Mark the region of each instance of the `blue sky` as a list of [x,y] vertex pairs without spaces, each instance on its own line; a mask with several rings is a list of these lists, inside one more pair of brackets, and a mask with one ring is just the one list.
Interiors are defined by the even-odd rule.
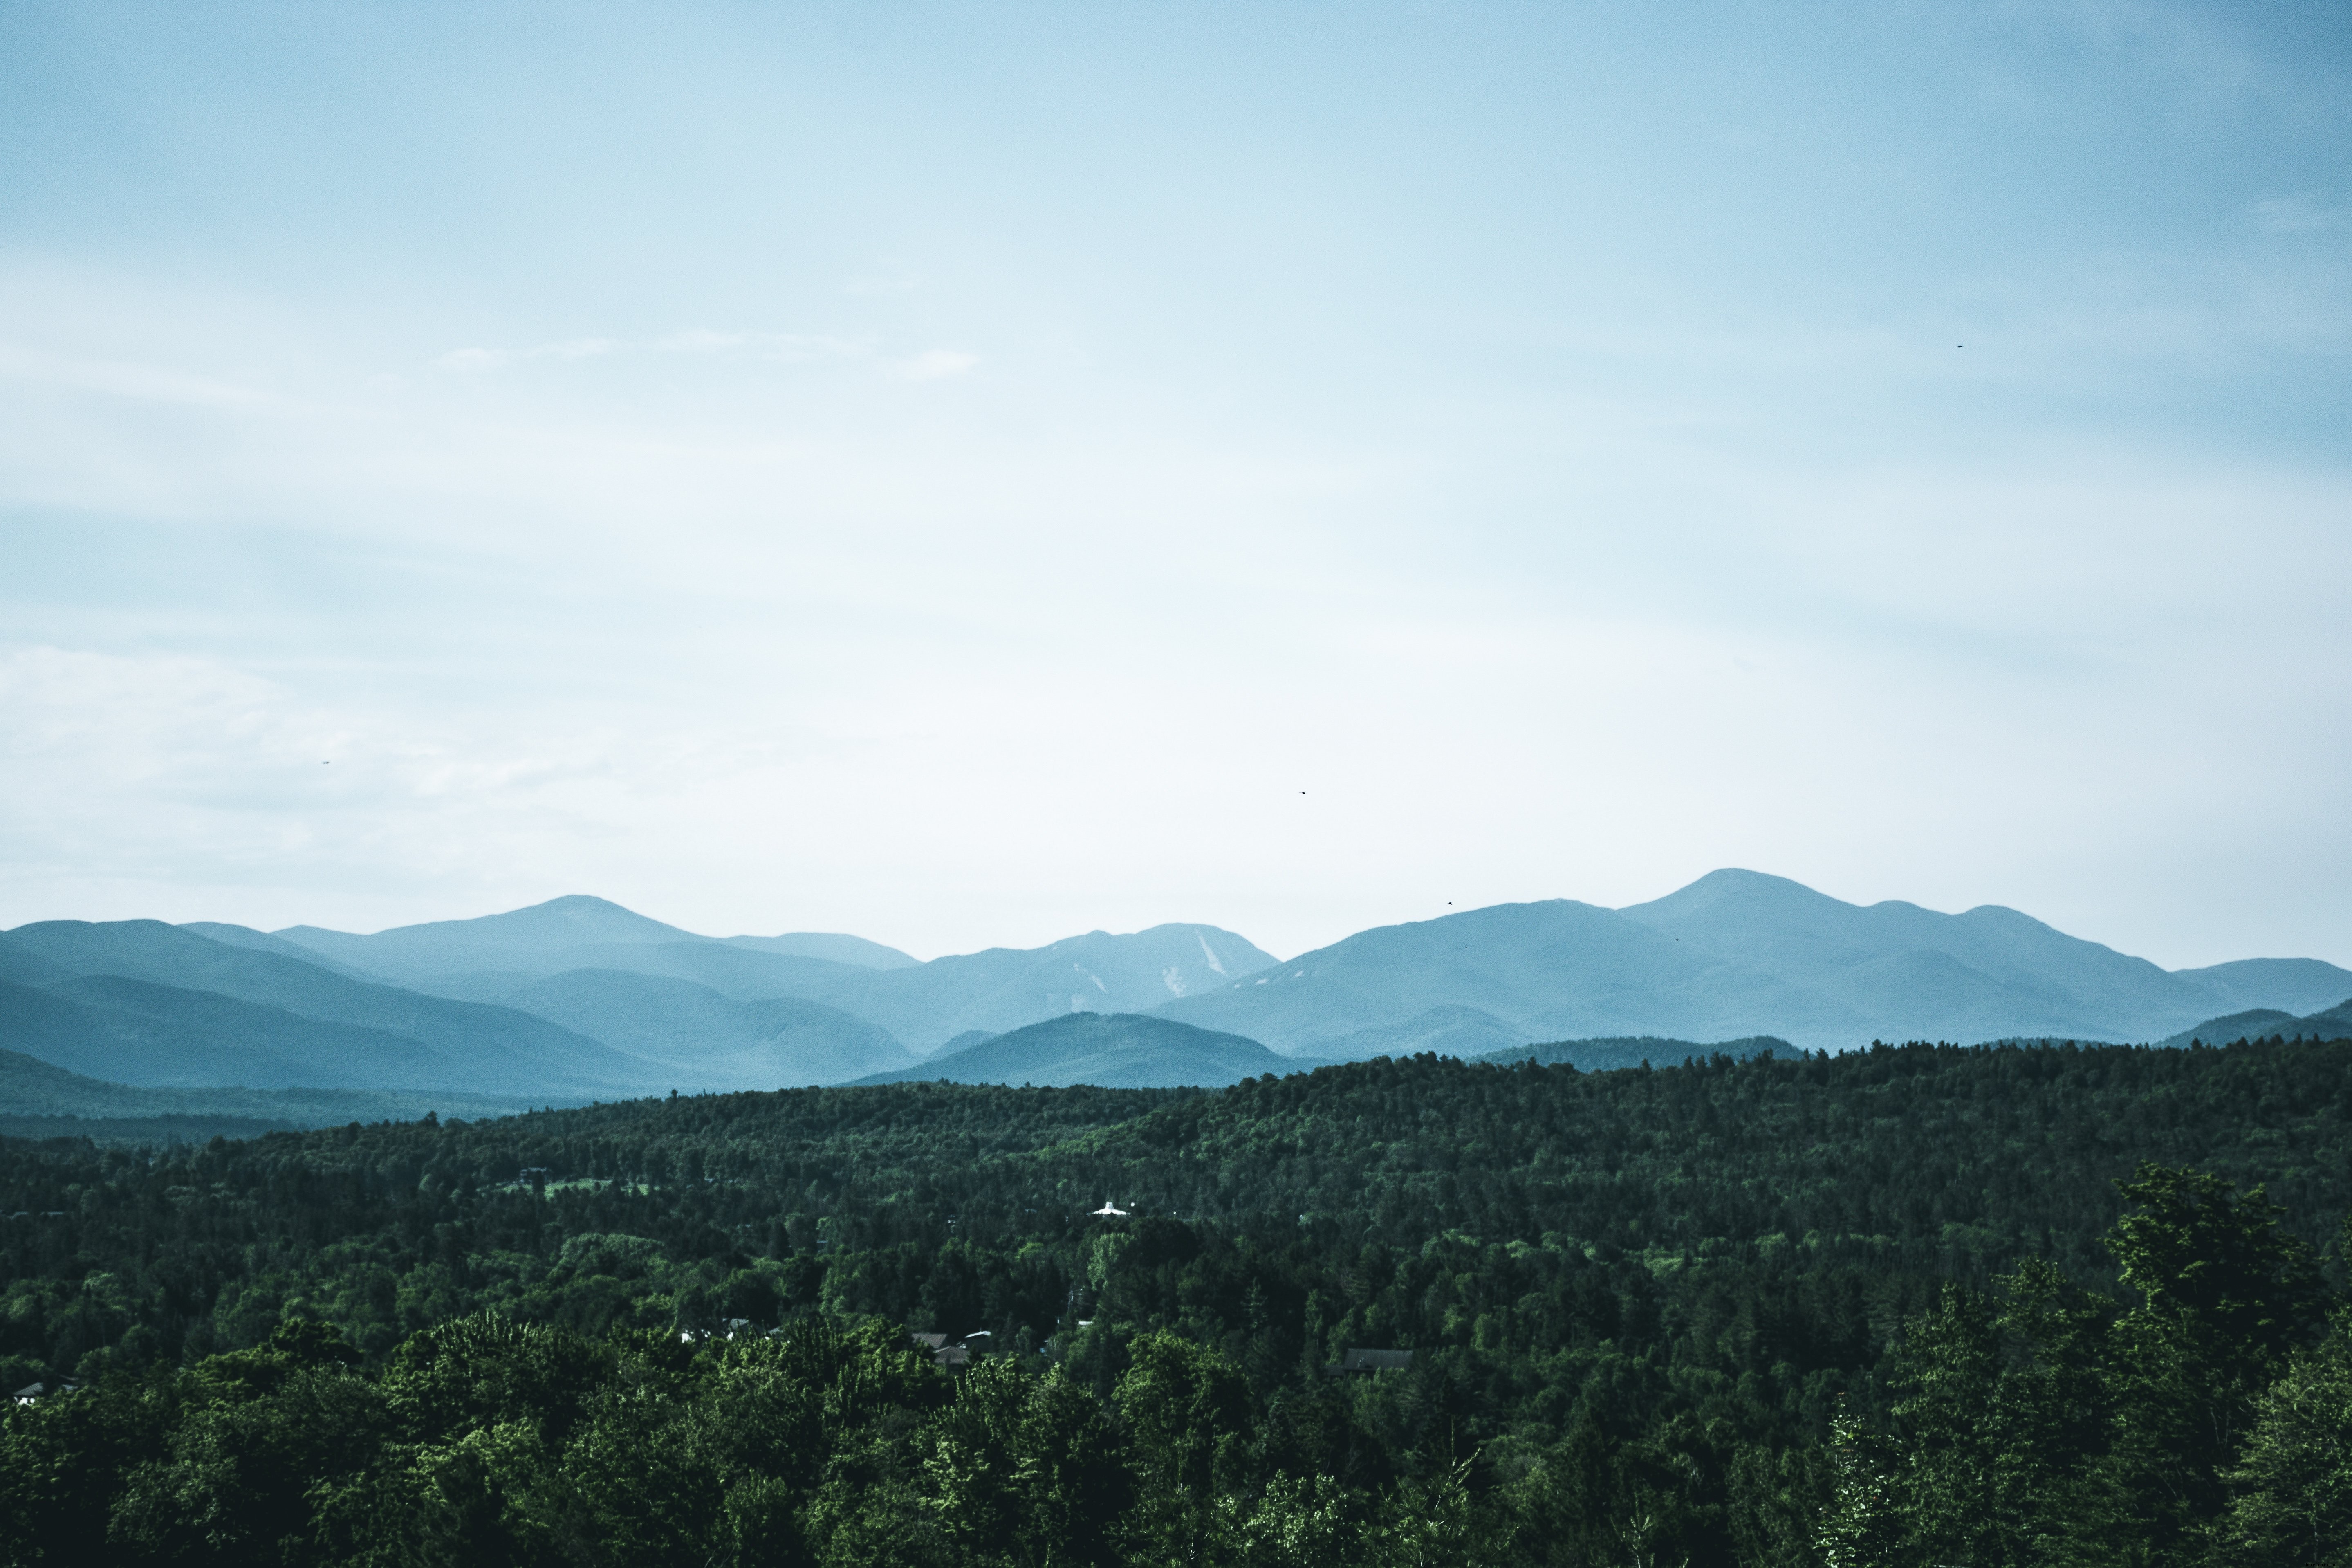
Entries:
[[1725,864],[1789,874],[1845,899],[2010,905],[2169,965],[2304,952],[2352,963],[2352,21],[2341,6],[210,6],[0,7],[0,924],[66,915],[381,927],[593,890],[700,931],[851,930],[927,954],[1179,919],[1217,921],[1285,953],[1370,925],[1515,898],[1637,901]]

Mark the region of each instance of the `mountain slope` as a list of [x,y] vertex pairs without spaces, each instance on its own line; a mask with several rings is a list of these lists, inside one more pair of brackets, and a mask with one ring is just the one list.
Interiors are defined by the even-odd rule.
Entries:
[[509,969],[546,973],[536,960],[567,950],[603,945],[712,942],[595,897],[573,894],[522,909],[471,919],[427,922],[362,935],[298,925],[269,934],[343,963],[395,979],[469,971]]
[[[694,982],[740,1002],[792,997],[823,1004],[869,1022],[924,1054],[960,1034],[977,1029],[998,1033],[1072,1011],[1145,1011],[1160,1002],[1261,969],[1274,961],[1241,937],[1213,927],[1171,924],[1132,934],[1091,933],[1034,950],[996,949],[887,970],[709,941],[618,942],[505,954],[517,970],[541,974],[583,969],[620,970]],[[516,983],[511,970],[506,975],[455,974],[415,980],[419,988],[479,997]]]
[[2335,1005],[2300,1017],[2276,1009],[2256,1009],[2210,1018],[2159,1043],[2163,1047],[2181,1047],[2194,1041],[2209,1046],[2225,1046],[2247,1040],[2270,1038],[2333,1040],[2352,1039],[2352,997]]
[[41,988],[0,987],[0,1043],[67,1069],[105,1079],[142,1087],[239,1085],[255,1088],[418,1088],[445,1082],[458,1071],[457,1064],[417,1040],[379,1030],[317,1020],[210,992],[192,991],[111,975],[81,976]]
[[2342,972],[2316,961],[2256,961],[2178,974],[1995,906],[1948,916],[1901,902],[1851,906],[1783,879],[1719,870],[1662,900],[1616,911],[1564,900],[1502,906],[1360,933],[1234,985],[1160,1005],[1158,1014],[1256,1037],[1279,1050],[1349,1058],[1432,1049],[1462,1056],[1563,1037],[1654,1035],[1695,1040],[1769,1033],[1806,1048],[1850,1049],[1875,1039],[1977,1041],[2011,1037],[2153,1040],[2216,1013],[2217,994],[2242,1007],[2268,1005],[2274,990],[2305,998]]
[[[616,960],[638,949],[728,948],[860,970],[887,970],[915,966],[919,961],[896,949],[849,934],[801,932],[772,936],[706,937],[652,919],[601,898],[573,894],[520,910],[469,919],[422,923],[364,935],[305,926],[289,927],[265,939],[404,981],[472,972],[552,973],[583,966],[583,958],[596,955]],[[634,963],[611,963],[610,967],[636,967]]]
[[798,994],[874,1021],[922,1054],[971,1029],[1001,1033],[1072,1012],[1135,1013],[1266,968],[1275,960],[1238,935],[1210,925],[1169,924],[1133,933],[1092,932],[1033,950],[997,949],[936,959],[915,968],[833,975]]
[[2242,1009],[2272,1008],[2300,1016],[2326,1010],[2352,994],[2352,971],[2316,959],[2252,959],[2173,972],[2177,978],[2202,986],[2220,1005]]
[[720,939],[730,945],[790,956],[814,958],[880,970],[892,970],[917,966],[920,961],[898,949],[850,934],[800,932],[768,937],[742,935]]
[[1624,917],[1748,967],[1763,968],[1868,1017],[1874,1037],[1973,1040],[2029,1034],[2145,1039],[2168,1032],[2208,1008],[2210,992],[2150,963],[2063,933],[2012,910],[1989,905],[1951,916],[1897,900],[1860,907],[1828,897],[1790,880],[1744,870],[1718,870],[1661,900],[1620,910]]
[[484,954],[485,959],[506,958],[509,965],[415,975],[405,984],[430,994],[479,998],[534,978],[585,970],[618,971],[692,982],[740,1001],[805,996],[854,985],[876,971],[822,959],[769,952],[698,940],[683,942],[601,943],[532,953]]
[[2352,1039],[2352,997],[2336,1005],[2294,1020],[2291,1024],[2273,1026],[2267,1034],[2284,1036],[2289,1038],[2323,1039]]
[[[0,936],[0,947],[32,955],[75,976],[112,975],[184,992],[209,992],[326,1024],[350,1026],[411,1042],[396,1052],[385,1045],[370,1076],[353,1087],[420,1088],[520,1095],[646,1091],[646,1064],[541,1018],[512,1009],[449,1000],[387,985],[359,982],[303,961],[220,942],[156,921],[107,922],[52,921],[20,927]],[[215,1060],[190,1081],[238,1082],[242,1063]],[[414,1075],[425,1070],[419,1046],[443,1065],[421,1081]],[[332,1056],[341,1047],[320,1047],[357,1073],[359,1058]],[[0,1045],[20,1049],[12,1039],[0,1035]]]
[[0,1049],[0,1130],[13,1136],[51,1136],[125,1129],[89,1130],[68,1125],[27,1126],[27,1119],[148,1122],[147,1131],[159,1136],[207,1137],[216,1131],[236,1138],[288,1128],[311,1128],[361,1121],[409,1121],[431,1111],[446,1117],[498,1117],[533,1108],[523,1100],[440,1094],[307,1089],[267,1089],[238,1087],[184,1089],[135,1087],[84,1076],[15,1050]]
[[1731,964],[1598,907],[1568,900],[1492,906],[1430,921],[1367,931],[1205,995],[1183,998],[1155,1009],[1160,1015],[1252,1037],[1285,1052],[1328,1057],[1399,1056],[1433,1048],[1454,1054],[1560,1038],[1661,1034],[1687,1038],[1738,1037],[1757,1032],[1759,1018],[1801,1017],[1830,1026],[1860,1027],[1862,1019],[1763,973]]
[[38,985],[72,977],[76,972],[26,947],[10,942],[5,932],[0,932],[0,981],[25,985]]
[[1109,1088],[1148,1088],[1226,1085],[1265,1073],[1297,1072],[1301,1064],[1275,1054],[1255,1041],[1147,1016],[1082,1012],[1024,1026],[908,1069],[859,1079],[864,1084],[944,1079],[962,1083],[1028,1084],[1058,1087],[1083,1084]]
[[223,922],[196,921],[181,923],[175,928],[226,945],[269,952],[311,964],[351,978],[373,984],[388,984],[386,976],[348,964],[328,955],[269,933],[248,927]]
[[1134,933],[1091,932],[1033,950],[994,949],[919,963],[904,953],[853,936],[816,933],[712,939],[651,920],[601,899],[575,896],[488,917],[404,927],[363,936],[299,925],[270,934],[274,939],[423,992],[473,998],[512,988],[524,978],[588,969],[626,971],[694,982],[740,1002],[794,996],[854,1014],[924,1053],[971,1029],[1000,1032],[1072,1011],[1141,1011],[1265,969],[1274,959],[1238,935],[1210,925],[1170,924]]
[[793,997],[742,1002],[688,981],[607,970],[585,970],[534,980],[504,993],[500,1001],[667,1068],[678,1089],[751,1089],[830,1083],[914,1065],[914,1056],[883,1029],[835,1009]]
[[2156,1043],[2159,1047],[2182,1048],[2194,1044],[2222,1046],[2247,1039],[2265,1038],[2297,1021],[2293,1014],[2278,1009],[2257,1008],[2210,1018]]

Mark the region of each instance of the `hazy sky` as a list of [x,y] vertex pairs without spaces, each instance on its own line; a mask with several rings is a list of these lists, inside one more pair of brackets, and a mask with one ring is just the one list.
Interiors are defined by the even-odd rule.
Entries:
[[1219,922],[1286,954],[1360,928],[1509,899],[1638,901],[1726,864],[1783,873],[1849,900],[2008,905],[2171,966],[2268,953],[2352,960],[2352,20],[2341,4],[1753,5],[0,5],[0,925],[67,915],[379,927],[592,891],[703,931],[848,930],[929,954],[1181,919]]

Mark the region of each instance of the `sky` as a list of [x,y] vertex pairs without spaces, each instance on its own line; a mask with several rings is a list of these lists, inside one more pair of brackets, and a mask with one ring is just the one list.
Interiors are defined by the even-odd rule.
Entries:
[[2352,948],[2352,10],[2327,4],[644,5],[13,4],[0,6],[0,921],[144,917],[372,930],[591,892],[707,933],[849,931],[925,955],[1198,920],[1291,955],[1367,927],[1517,899],[1650,900],[1722,865],[1783,874],[1849,900],[2008,906],[2169,967]]

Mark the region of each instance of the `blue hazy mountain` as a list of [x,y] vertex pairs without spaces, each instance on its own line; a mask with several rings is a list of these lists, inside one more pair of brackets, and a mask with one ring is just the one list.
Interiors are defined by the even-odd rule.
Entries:
[[510,966],[406,973],[402,983],[421,992],[475,999],[513,989],[532,979],[588,970],[616,971],[690,982],[740,1001],[811,996],[842,988],[876,971],[825,960],[748,950],[716,941],[594,944],[530,955],[504,955]]
[[430,1110],[443,1117],[483,1118],[513,1114],[537,1104],[519,1098],[315,1089],[141,1088],[84,1076],[15,1050],[0,1049],[0,1131],[12,1136],[89,1135],[140,1138],[148,1141],[198,1140],[215,1135],[250,1137],[272,1131],[321,1127],[361,1121],[415,1120]]
[[2158,1043],[2171,1047],[2185,1047],[2195,1041],[2210,1046],[2224,1046],[2248,1039],[2287,1038],[2352,1039],[2352,997],[2333,1005],[2301,1016],[2278,1008],[2256,1008],[2209,1018]]
[[222,922],[196,921],[179,923],[177,929],[227,945],[272,953],[298,960],[352,978],[377,984],[388,983],[384,975],[340,962],[325,954],[278,936],[246,926]]
[[[366,973],[408,979],[480,971],[547,973],[580,966],[580,958],[640,948],[690,946],[733,949],[870,970],[910,967],[919,962],[897,949],[849,934],[807,932],[712,938],[677,928],[593,896],[572,895],[514,910],[480,917],[412,925],[363,935],[302,924],[273,933],[249,933],[286,948],[318,954]],[[192,927],[227,940],[250,942],[242,928]]]
[[407,1088],[448,1082],[461,1065],[421,1042],[387,1032],[319,1020],[206,991],[191,991],[115,975],[79,976],[39,988],[0,984],[0,1043],[62,1068],[98,1079],[141,1087],[194,1087],[232,1084],[260,1088]]
[[1149,1016],[1080,1012],[1018,1028],[932,1059],[919,1067],[859,1079],[866,1084],[945,1079],[961,1083],[1062,1086],[1087,1084],[1111,1088],[1218,1087],[1263,1074],[1299,1071],[1302,1063],[1273,1053],[1255,1041]]
[[813,958],[882,970],[913,967],[922,962],[901,951],[858,936],[838,933],[797,932],[772,936],[737,936],[721,939],[730,945],[789,956]]
[[884,1029],[836,1009],[795,997],[740,1001],[691,981],[613,970],[582,970],[530,980],[481,997],[536,1015],[660,1067],[678,1089],[772,1088],[833,1083],[914,1064],[914,1055]]
[[942,1047],[955,1037],[976,1029],[999,1034],[1072,1013],[1135,1013],[1261,971],[1275,960],[1234,932],[1204,924],[1166,924],[1135,933],[1115,934],[1098,931],[1031,950],[1000,949],[939,958],[913,968],[835,977],[800,994],[877,1022],[921,1054]]
[[[600,897],[572,895],[493,915],[412,925],[363,935],[304,925],[257,936],[298,951],[321,955],[362,972],[409,981],[471,972],[544,974],[591,966],[586,961],[624,954],[634,949],[688,947],[726,948],[865,970],[885,970],[913,966],[919,961],[895,948],[848,934],[803,932],[768,936],[707,937],[651,919]],[[240,927],[215,933],[209,926],[197,928],[224,940],[249,941]]]
[[30,950],[9,943],[5,933],[0,933],[0,982],[26,985],[38,985],[72,978],[75,972]]
[[1624,916],[1748,969],[1762,969],[1867,1018],[1874,1038],[1978,1040],[2032,1034],[2137,1040],[2158,1038],[2243,993],[2242,1005],[2279,1005],[2289,996],[2352,989],[2352,974],[2315,961],[2255,961],[2179,973],[2066,934],[2013,910],[1989,905],[1951,916],[1897,900],[1856,907],[1788,879],[1729,869],[1711,874],[1665,898],[1621,910]]
[[[176,928],[155,922],[43,922],[0,936],[0,967],[30,982],[48,1002],[19,997],[14,1022],[0,1023],[0,1043],[89,1074],[142,1084],[426,1088],[563,1096],[833,1082],[913,1063],[893,1025],[934,1046],[975,1031],[996,1033],[1074,1011],[1130,1011],[1271,962],[1246,941],[1216,928],[1176,924],[1122,937],[1097,932],[1037,950],[1001,950],[884,969],[889,949],[862,953],[866,963],[768,950],[790,938],[727,942],[697,936],[599,900],[577,897],[482,920],[436,922],[361,937],[302,926],[269,934],[235,926]],[[56,992],[69,981],[92,994]]]
[[2264,1031],[2265,1036],[2280,1035],[2289,1038],[2352,1039],[2352,997],[2335,1005],[2280,1025],[2274,1025]]
[[[647,1064],[535,1016],[514,1009],[446,999],[359,980],[278,953],[221,942],[157,921],[50,921],[0,933],[0,952],[65,973],[42,987],[49,994],[104,1012],[109,1037],[166,1041],[178,1055],[168,1081],[258,1084],[289,1082],[275,1074],[257,1078],[256,1050],[317,1066],[316,1073],[289,1080],[303,1085],[443,1089],[519,1095],[648,1091]],[[0,1030],[0,1044],[54,1062],[55,1037],[27,1035]],[[101,977],[146,984],[69,996],[70,982]],[[289,1018],[318,1026],[301,1047]],[[220,1003],[247,1003],[269,1012],[240,1016]],[[117,1079],[122,1072],[77,1068]],[[123,1018],[143,1020],[135,1030]]]
[[2305,959],[2253,959],[2172,972],[2179,978],[2194,983],[2210,993],[2215,1002],[2243,1009],[2258,1008],[2281,1010],[2293,1015],[2307,1015],[2327,1009],[2352,994],[2352,973],[2322,960]]
[[2154,1040],[2229,1026],[2249,1033],[2315,1019],[2352,991],[2352,972],[2312,959],[2256,959],[2172,973],[1996,906],[1948,916],[1903,902],[1849,905],[1783,879],[1727,869],[1655,901],[1615,910],[1569,900],[1506,905],[1366,931],[1284,963],[1221,928],[1183,923],[917,962],[845,935],[705,938],[594,898],[576,897],[476,920],[435,922],[362,936],[300,926],[270,934],[229,925],[47,921],[0,935],[0,982],[17,987],[0,1012],[0,1044],[97,1077],[130,1081],[400,1089],[567,1097],[828,1081],[905,1069],[905,1062],[1075,1015],[1153,1015],[1311,1058],[1437,1051],[1471,1058],[1537,1043],[1636,1037],[1703,1042],[1772,1035],[1801,1047],[1851,1048],[1875,1038]]
[[1136,1012],[1264,970],[1274,959],[1238,935],[1210,925],[1170,924],[1127,935],[1096,931],[1031,950],[996,949],[917,963],[898,951],[846,935],[716,939],[698,936],[593,897],[571,897],[495,916],[403,927],[364,937],[298,925],[272,936],[418,990],[471,997],[512,993],[526,978],[588,969],[631,972],[690,981],[741,1003],[787,997],[820,1003],[874,1023],[922,1055],[972,1029],[997,1033],[1075,1011]]
[[1851,1048],[1876,1038],[1972,1041],[2024,1036],[2135,1040],[2158,1039],[2219,1011],[2352,991],[2352,973],[2312,960],[2252,961],[2173,973],[1996,906],[1948,916],[1906,903],[1848,905],[1782,878],[1719,870],[1664,899],[1617,911],[1566,900],[1500,906],[1360,933],[1242,982],[1162,1005],[1160,1014],[1256,1038],[1281,1051],[1337,1058],[1431,1048],[1455,1051],[1484,1038],[1486,1050],[1540,1040],[1644,1035],[1698,1040],[1771,1034],[1806,1048]]
[[1709,1044],[1648,1037],[1631,1037],[1549,1042],[1516,1047],[1475,1058],[1501,1065],[1525,1060],[1545,1065],[1569,1064],[1582,1071],[1603,1071],[1635,1068],[1646,1063],[1659,1068],[1678,1064],[1687,1058],[1704,1059],[1718,1052],[1739,1061],[1759,1057],[1795,1058],[1803,1054],[1786,1041],[1770,1037],[1754,1037]]
[[508,971],[543,973],[581,965],[557,960],[556,955],[604,947],[688,943],[719,945],[714,941],[638,914],[604,899],[570,895],[522,909],[481,917],[417,924],[362,935],[300,924],[268,934],[363,971],[401,980],[475,971]]
[[2163,1047],[2179,1048],[2197,1043],[2217,1046],[2228,1045],[2242,1039],[2264,1038],[2296,1021],[2295,1014],[2278,1008],[2255,1008],[2209,1018],[2156,1043]]
[[1161,1015],[1255,1038],[1284,1053],[1348,1058],[1432,1049],[1470,1055],[1536,1041],[1651,1034],[1692,1039],[1736,1037],[1760,1032],[1756,1021],[1809,1008],[1813,1001],[1762,971],[1727,973],[1718,960],[1608,910],[1569,900],[1488,907],[1428,921],[1369,930],[1213,992],[1160,1007]]

